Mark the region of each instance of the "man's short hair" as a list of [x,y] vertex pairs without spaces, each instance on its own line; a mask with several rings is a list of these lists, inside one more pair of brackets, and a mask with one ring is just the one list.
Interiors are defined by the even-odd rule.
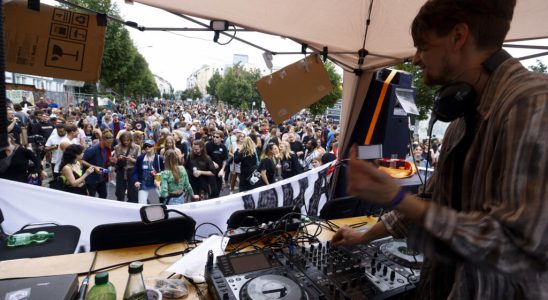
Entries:
[[444,36],[450,33],[454,26],[460,23],[465,23],[469,26],[470,32],[475,41],[478,48],[481,49],[500,48],[510,27],[516,0],[429,0],[422,7],[412,23],[411,31],[415,45],[419,46],[425,44],[425,38],[428,33],[433,33],[439,36]]

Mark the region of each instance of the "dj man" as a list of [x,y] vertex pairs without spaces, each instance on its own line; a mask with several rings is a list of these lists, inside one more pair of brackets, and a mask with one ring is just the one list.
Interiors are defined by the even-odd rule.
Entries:
[[406,193],[389,177],[365,161],[357,161],[355,148],[349,163],[349,181],[348,192],[361,198],[394,209],[363,235],[347,227],[340,229],[333,238],[333,245],[346,245],[364,243],[387,236],[406,237],[423,251],[425,258],[417,299],[548,299],[548,123],[548,76],[526,70],[518,60],[512,58],[500,59],[503,41],[510,27],[516,0],[428,0],[414,19],[411,29],[416,51],[412,62],[422,68],[425,84],[453,85],[457,82],[467,83],[475,93],[467,113],[452,122],[446,132],[436,172],[426,185],[426,194],[431,194],[431,199],[423,199]]

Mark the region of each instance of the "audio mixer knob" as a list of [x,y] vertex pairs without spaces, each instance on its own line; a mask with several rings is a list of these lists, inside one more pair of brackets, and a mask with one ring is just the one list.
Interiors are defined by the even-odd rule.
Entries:
[[378,272],[379,270],[380,272],[381,266],[382,266],[380,262],[378,263],[377,264],[377,268],[376,266]]
[[343,281],[341,285],[342,289],[345,290],[348,288],[348,282],[347,281]]
[[383,276],[386,276],[387,274],[387,266],[384,266],[383,269]]
[[395,271],[392,270],[390,274],[390,280],[393,281],[394,281],[395,277]]

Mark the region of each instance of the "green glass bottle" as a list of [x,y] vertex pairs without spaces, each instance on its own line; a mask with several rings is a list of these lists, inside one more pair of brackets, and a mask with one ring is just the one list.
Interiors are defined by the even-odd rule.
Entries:
[[129,275],[128,281],[125,290],[123,300],[148,300],[147,293],[142,273],[143,269],[143,262],[139,261],[135,261],[130,264],[128,269]]
[[39,231],[35,233],[24,233],[16,234],[12,235],[7,238],[7,247],[15,247],[29,245],[33,243],[43,243],[52,238],[55,234],[50,232],[44,231]]
[[116,300],[116,291],[114,286],[109,280],[109,276],[107,272],[100,272],[95,275],[95,284],[90,290],[86,298],[88,300]]

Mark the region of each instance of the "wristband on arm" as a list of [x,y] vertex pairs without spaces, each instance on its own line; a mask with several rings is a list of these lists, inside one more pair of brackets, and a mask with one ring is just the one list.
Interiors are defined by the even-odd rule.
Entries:
[[391,209],[395,209],[403,200],[407,194],[407,191],[400,189],[394,198],[391,200],[389,208]]

